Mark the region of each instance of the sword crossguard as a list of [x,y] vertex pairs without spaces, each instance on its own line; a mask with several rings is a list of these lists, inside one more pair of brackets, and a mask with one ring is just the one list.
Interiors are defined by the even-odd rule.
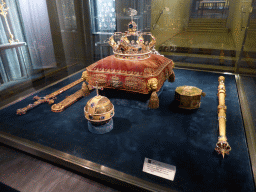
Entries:
[[55,99],[56,99],[56,97],[50,98],[44,97],[40,97],[36,95],[36,97],[35,95],[33,99],[41,102],[42,103],[47,102],[49,104],[53,104]]

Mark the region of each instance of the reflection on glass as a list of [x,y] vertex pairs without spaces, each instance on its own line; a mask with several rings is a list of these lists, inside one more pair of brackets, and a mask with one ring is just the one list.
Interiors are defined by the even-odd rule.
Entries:
[[[243,26],[246,31],[245,34],[246,35],[245,37],[244,48],[241,56],[241,60],[239,64],[239,72],[244,73],[251,73],[256,70],[256,25],[256,1],[253,1],[251,9],[249,6],[249,15],[248,24],[246,20],[244,22],[244,26]],[[248,12],[248,9],[245,5],[243,8],[244,15],[245,14]],[[246,23],[248,26],[248,28],[246,28]]]
[[116,29],[116,17],[115,4],[115,0],[94,0],[91,5],[92,13],[92,23],[94,23],[93,30],[95,32],[106,32],[115,31]]
[[74,1],[72,0],[61,0],[62,14],[65,27],[66,31],[68,29],[73,29],[73,30],[77,28],[76,21],[75,11],[74,6]]
[[191,17],[194,18],[227,18],[228,14],[229,6],[229,1],[227,0],[193,0],[191,10]]
[[[22,31],[21,22],[19,16],[18,8],[16,2],[10,0],[0,1],[0,85],[5,85],[0,87],[0,91],[4,89],[10,85],[23,80],[27,79],[31,74],[31,65],[28,52],[25,41],[23,32]],[[19,38],[20,42],[17,40]]]

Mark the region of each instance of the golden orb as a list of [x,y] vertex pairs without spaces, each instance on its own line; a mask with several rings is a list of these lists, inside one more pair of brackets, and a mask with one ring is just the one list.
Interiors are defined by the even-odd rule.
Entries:
[[111,120],[114,115],[114,106],[107,97],[101,96],[102,95],[98,95],[89,100],[84,108],[84,111],[85,117],[88,121],[94,125],[101,125],[107,123]]

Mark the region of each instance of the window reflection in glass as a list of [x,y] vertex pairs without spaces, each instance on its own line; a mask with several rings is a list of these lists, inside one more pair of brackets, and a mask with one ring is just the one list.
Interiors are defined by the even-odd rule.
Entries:
[[116,29],[116,17],[115,4],[115,0],[93,0],[91,3],[92,20],[93,26],[93,32],[108,32],[115,31]]
[[76,20],[74,5],[74,1],[72,0],[61,0],[62,13],[64,25],[66,30],[73,30],[77,29]]

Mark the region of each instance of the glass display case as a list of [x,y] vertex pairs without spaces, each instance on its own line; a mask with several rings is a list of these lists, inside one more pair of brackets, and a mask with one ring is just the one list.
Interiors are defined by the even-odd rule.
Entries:
[[[25,0],[0,0],[0,142],[39,157],[91,176],[117,184],[122,183],[152,191],[231,191],[235,188],[239,191],[255,191],[256,165],[256,112],[255,108],[256,58],[256,0],[177,0],[173,1],[157,0],[44,0],[31,1]],[[93,134],[88,129],[88,121],[85,117],[84,112],[87,102],[97,95],[87,76],[93,66],[101,62],[103,66],[116,50],[109,43],[113,34],[130,30],[131,15],[138,31],[144,34],[152,33],[152,39],[156,40],[152,54],[158,62],[168,61],[176,66],[166,65],[158,79],[162,76],[161,88],[157,89],[158,107],[149,110],[148,103],[152,101],[153,94],[142,94],[131,89],[153,89],[151,85],[142,82],[142,75],[136,81],[134,76],[123,82],[118,80],[119,75],[113,75],[110,80],[112,89],[106,86],[102,90],[98,90],[100,95],[107,97],[114,107],[113,125],[110,132],[103,134]],[[232,149],[224,158],[214,150],[219,137],[218,116],[218,96],[219,76],[225,76],[226,104],[226,136]],[[177,106],[175,88],[186,85],[197,87],[207,94],[197,102],[199,109],[182,109]],[[99,68],[99,75],[91,76],[101,87],[102,79],[106,78]],[[66,108],[53,110],[52,106],[66,100]],[[109,65],[114,70],[113,64],[126,66],[124,59],[116,62],[112,60]],[[123,90],[116,89],[122,84],[130,88]],[[79,90],[85,90],[84,86],[91,90],[85,94]],[[151,69],[147,67],[143,73],[149,73]],[[142,62],[144,65],[151,66],[151,62]],[[136,10],[136,14],[131,14],[131,9]],[[130,63],[140,63],[131,59]]]

